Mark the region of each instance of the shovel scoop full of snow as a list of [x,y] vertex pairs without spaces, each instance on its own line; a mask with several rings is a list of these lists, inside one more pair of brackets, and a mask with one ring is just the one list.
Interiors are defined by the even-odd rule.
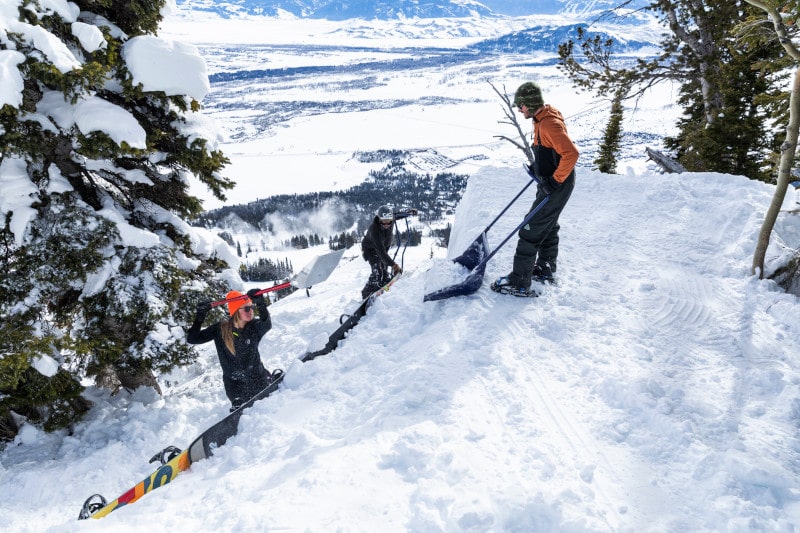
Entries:
[[489,254],[486,232],[482,232],[461,255],[452,260],[437,264],[427,271],[425,283],[426,293],[423,301],[432,301],[471,294],[475,292],[481,287],[486,267],[486,260]]

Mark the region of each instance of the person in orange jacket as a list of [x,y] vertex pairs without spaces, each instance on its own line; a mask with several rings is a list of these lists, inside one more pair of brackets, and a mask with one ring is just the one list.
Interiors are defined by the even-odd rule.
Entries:
[[539,181],[536,197],[531,207],[532,211],[549,195],[549,200],[529,222],[518,231],[519,238],[514,257],[512,271],[491,284],[494,291],[528,297],[532,280],[553,283],[557,265],[559,238],[559,217],[573,192],[575,181],[575,168],[580,152],[569,137],[563,116],[560,111],[544,102],[541,89],[535,82],[524,82],[515,92],[514,103],[525,118],[533,120],[533,141],[532,146],[534,161],[530,169]]

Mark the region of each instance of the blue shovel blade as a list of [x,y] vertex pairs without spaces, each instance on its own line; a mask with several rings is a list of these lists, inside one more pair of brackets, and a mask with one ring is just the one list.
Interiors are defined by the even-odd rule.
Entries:
[[486,266],[484,258],[488,256],[489,251],[485,231],[468,247],[466,251],[452,261],[462,265],[471,271],[461,282],[434,291],[424,295],[424,301],[433,301],[445,299],[452,297],[473,294],[481,287]]

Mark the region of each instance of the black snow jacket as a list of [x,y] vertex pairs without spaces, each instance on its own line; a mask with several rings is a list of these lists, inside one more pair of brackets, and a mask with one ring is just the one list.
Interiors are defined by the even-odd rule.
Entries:
[[394,223],[385,229],[381,226],[379,218],[375,216],[364,237],[361,244],[362,250],[362,255],[365,260],[372,262],[379,260],[387,266],[391,266],[394,262],[388,252],[392,245],[393,239]]
[[213,340],[223,373],[223,381],[226,394],[234,406],[249,399],[268,385],[270,381],[270,375],[261,360],[258,346],[261,339],[272,328],[271,319],[266,304],[263,300],[254,302],[260,314],[240,329],[232,327],[235,354],[231,353],[226,346],[222,334],[222,322],[218,322],[204,329],[200,329],[207,313],[198,313],[187,334],[187,342],[191,344],[201,344]]

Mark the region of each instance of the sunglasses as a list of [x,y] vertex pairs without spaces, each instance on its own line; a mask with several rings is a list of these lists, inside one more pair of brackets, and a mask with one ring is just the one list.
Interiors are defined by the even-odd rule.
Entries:
[[388,226],[392,225],[393,222],[391,221],[382,221],[379,223],[383,226]]
[[255,306],[251,306],[244,306],[240,308],[246,312],[252,312],[255,310]]

